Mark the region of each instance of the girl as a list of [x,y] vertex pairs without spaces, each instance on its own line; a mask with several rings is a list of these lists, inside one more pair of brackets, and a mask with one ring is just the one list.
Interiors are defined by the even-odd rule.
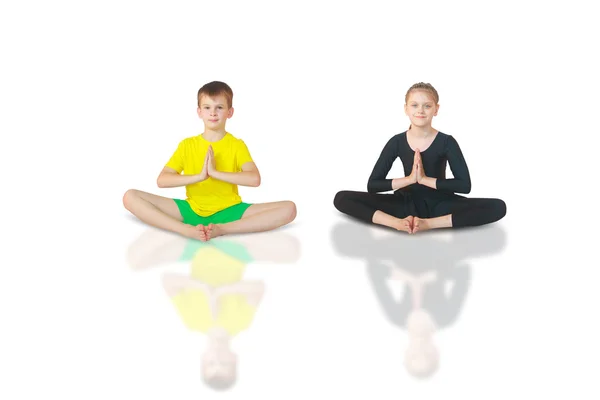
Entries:
[[[335,195],[334,206],[341,212],[366,222],[386,226],[412,234],[418,231],[440,228],[475,226],[496,222],[506,215],[506,205],[503,200],[490,198],[467,198],[456,193],[468,194],[471,189],[470,173],[457,141],[450,135],[440,132],[432,127],[432,118],[437,115],[439,107],[438,93],[432,85],[420,82],[412,86],[406,94],[405,112],[412,123],[408,130],[394,136],[387,142],[378,159],[369,178],[367,192],[341,191]],[[405,178],[388,179],[387,175],[397,157],[403,162]],[[455,178],[447,179],[445,175],[447,162]],[[389,190],[394,190],[393,194],[381,194]]]

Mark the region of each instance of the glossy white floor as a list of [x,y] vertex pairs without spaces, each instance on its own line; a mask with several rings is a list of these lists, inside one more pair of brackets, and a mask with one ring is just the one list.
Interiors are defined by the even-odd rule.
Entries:
[[[460,395],[466,398],[505,398],[518,392],[526,396],[555,394],[591,398],[599,393],[593,381],[598,350],[594,309],[600,297],[594,287],[598,274],[592,262],[557,250],[556,234],[539,232],[535,244],[528,244],[528,232],[516,228],[513,217],[495,225],[457,232],[433,232],[410,236],[364,226],[330,211],[317,230],[303,212],[295,224],[276,232],[218,238],[203,245],[143,225],[119,211],[107,223],[121,224],[113,236],[76,235],[21,249],[21,256],[31,260],[3,281],[4,334],[2,343],[5,383],[2,390],[28,398],[52,392],[68,398],[105,398],[111,396],[192,399],[218,395],[224,398],[280,397],[297,398],[319,395],[431,398]],[[210,347],[205,328],[212,311],[206,295],[218,297],[213,308],[221,324],[233,332],[227,345]],[[204,378],[221,374],[232,387],[216,391]]]
[[[213,2],[196,1],[174,5],[108,1],[71,4],[60,2],[2,6],[3,60],[1,80],[2,248],[0,255],[0,399],[50,398],[73,399],[325,398],[434,399],[600,398],[596,377],[599,358],[597,216],[594,212],[597,149],[594,133],[599,67],[593,50],[599,26],[583,3],[504,2],[496,8],[477,2],[378,3],[290,2],[243,2],[225,7]],[[145,226],[126,213],[121,201],[124,191],[135,188],[167,196],[184,197],[182,189],[158,190],[154,179],[180,140],[203,130],[195,110],[195,94],[201,83],[222,79],[233,86],[235,113],[227,129],[245,140],[263,175],[261,188],[240,188],[244,201],[257,202],[291,199],[298,205],[298,216],[292,225],[276,232],[220,238],[203,246]],[[333,208],[332,199],[338,189],[363,190],[372,167],[386,141],[409,126],[402,108],[407,87],[418,81],[430,82],[439,90],[441,107],[433,126],[457,138],[469,165],[474,188],[468,197],[500,197],[508,203],[508,215],[497,224],[463,231],[431,232],[410,236],[363,225],[345,218]],[[210,342],[204,328],[212,312],[235,334],[228,341]],[[228,377],[229,389],[216,390],[207,377]],[[399,177],[403,169],[396,164],[389,177]]]

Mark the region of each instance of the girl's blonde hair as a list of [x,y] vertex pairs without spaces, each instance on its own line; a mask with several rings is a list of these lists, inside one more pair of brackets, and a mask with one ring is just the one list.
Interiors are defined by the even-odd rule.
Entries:
[[405,97],[405,101],[407,104],[410,93],[413,91],[421,90],[429,92],[435,100],[435,104],[438,104],[439,100],[439,96],[436,90],[431,84],[427,83],[420,82],[411,86],[407,92]]

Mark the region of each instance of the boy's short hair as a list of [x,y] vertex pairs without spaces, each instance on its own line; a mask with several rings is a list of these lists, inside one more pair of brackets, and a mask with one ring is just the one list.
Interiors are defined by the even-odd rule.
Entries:
[[197,96],[198,106],[200,106],[200,100],[202,95],[206,95],[210,97],[215,97],[220,95],[224,95],[226,97],[228,105],[228,109],[232,107],[233,92],[229,85],[223,82],[219,81],[212,81],[202,86],[199,90]]

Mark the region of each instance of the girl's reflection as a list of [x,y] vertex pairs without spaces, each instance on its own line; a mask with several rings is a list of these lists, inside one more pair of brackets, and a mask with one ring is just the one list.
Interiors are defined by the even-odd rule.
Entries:
[[[409,373],[417,377],[429,377],[438,369],[439,353],[434,341],[434,335],[436,331],[452,324],[459,314],[467,294],[470,282],[470,267],[464,260],[500,252],[505,246],[505,232],[500,224],[451,232],[448,241],[436,233],[419,237],[403,237],[392,235],[377,239],[374,235],[375,231],[361,223],[351,221],[337,224],[331,233],[335,249],[342,256],[366,260],[369,278],[385,314],[393,324],[407,330],[409,343],[405,354],[405,365]],[[402,292],[397,301],[393,293],[398,291]]]

